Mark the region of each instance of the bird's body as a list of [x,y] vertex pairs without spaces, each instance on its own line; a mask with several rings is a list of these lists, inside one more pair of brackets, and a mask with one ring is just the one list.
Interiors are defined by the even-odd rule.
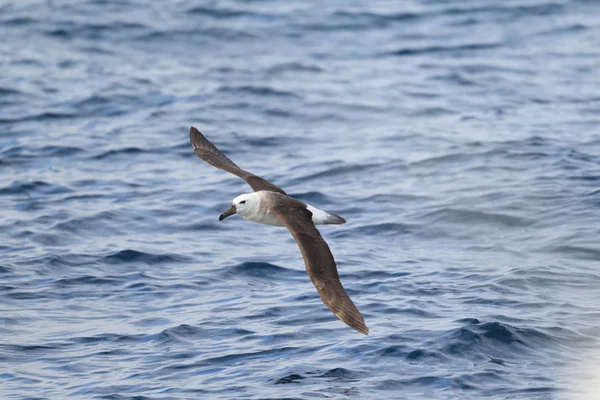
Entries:
[[297,202],[298,205],[302,205],[312,213],[312,221],[315,225],[328,224],[342,224],[346,222],[343,218],[335,214],[331,214],[308,204],[303,203],[298,200],[286,195],[280,193],[267,191],[260,191],[241,195],[234,199],[233,203],[238,205],[241,201],[245,201],[246,207],[236,206],[236,212],[246,219],[250,221],[262,224],[282,227],[286,226],[279,219],[272,214],[270,210],[273,205],[280,201]]
[[222,220],[237,213],[247,220],[262,224],[276,226],[285,226],[291,232],[299,246],[305,262],[307,272],[325,305],[339,318],[345,323],[365,335],[369,332],[362,316],[349,297],[340,282],[335,261],[328,246],[314,225],[321,224],[342,224],[346,222],[342,217],[319,209],[289,196],[278,186],[262,178],[240,168],[221,152],[196,129],[192,127],[190,131],[190,139],[195,152],[201,159],[212,165],[242,178],[254,189],[254,193],[242,194],[234,199],[230,208],[218,218]]

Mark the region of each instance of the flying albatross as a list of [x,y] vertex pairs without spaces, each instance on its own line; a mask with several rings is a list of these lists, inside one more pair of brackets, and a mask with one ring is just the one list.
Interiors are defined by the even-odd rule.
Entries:
[[190,128],[190,140],[195,152],[199,158],[219,169],[229,172],[245,180],[255,193],[243,194],[235,198],[230,208],[220,215],[219,221],[237,213],[248,220],[263,224],[287,227],[297,242],[303,256],[307,272],[325,305],[342,321],[359,332],[368,335],[368,329],[361,314],[353,303],[340,282],[335,261],[327,244],[315,226],[317,224],[342,224],[346,222],[342,217],[321,210],[288,196],[280,187],[260,177],[240,168],[199,132],[194,126]]

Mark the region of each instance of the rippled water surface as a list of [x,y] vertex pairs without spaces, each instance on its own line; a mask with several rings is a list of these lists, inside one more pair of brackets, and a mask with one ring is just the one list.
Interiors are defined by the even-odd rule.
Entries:
[[[590,0],[255,1],[33,0],[0,2],[0,397],[4,399],[341,399],[599,399],[600,389],[600,3]],[[342,280],[372,332],[366,337],[345,326],[323,305],[306,274],[298,247],[286,229],[249,223],[236,216],[220,223],[218,217],[236,195],[250,191],[244,182],[197,159],[189,143],[189,125],[195,125],[242,167],[268,178],[299,199],[344,216],[349,223],[320,229],[336,257]]]

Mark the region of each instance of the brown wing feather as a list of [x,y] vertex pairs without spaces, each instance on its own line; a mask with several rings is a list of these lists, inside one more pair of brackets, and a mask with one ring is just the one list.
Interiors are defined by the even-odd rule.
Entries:
[[276,206],[270,210],[290,231],[298,243],[304,259],[307,271],[323,302],[338,318],[351,327],[364,334],[368,334],[368,329],[361,314],[353,303],[340,282],[335,261],[329,247],[312,221],[312,213],[301,204],[295,205],[286,204],[285,206]]
[[190,140],[195,152],[199,158],[214,166],[219,169],[229,172],[245,180],[251,186],[254,191],[259,191],[264,190],[286,194],[283,190],[276,185],[260,177],[240,168],[199,132],[195,127],[191,127],[190,132]]

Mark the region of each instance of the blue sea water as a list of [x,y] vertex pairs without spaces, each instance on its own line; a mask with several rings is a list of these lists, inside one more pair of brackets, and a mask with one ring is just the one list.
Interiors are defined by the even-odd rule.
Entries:
[[[34,0],[0,2],[0,399],[600,399],[600,2],[589,0],[551,0],[265,1]],[[195,125],[240,166],[271,180],[301,200],[346,217],[348,224],[320,228],[337,261],[342,281],[372,330],[366,337],[345,326],[322,304],[306,273],[298,247],[286,229],[247,223],[237,216],[220,223],[218,217],[236,195],[250,191],[244,182],[197,159],[189,143],[189,125]]]

